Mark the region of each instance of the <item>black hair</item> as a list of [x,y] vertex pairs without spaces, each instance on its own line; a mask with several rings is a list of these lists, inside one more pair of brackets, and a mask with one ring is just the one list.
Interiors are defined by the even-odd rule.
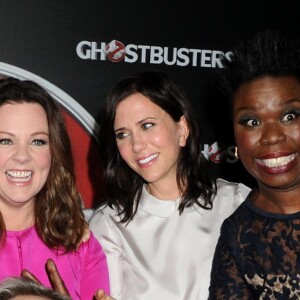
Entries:
[[223,56],[221,61],[223,66],[223,68],[219,70],[220,76],[220,85],[223,92],[232,100],[235,93],[242,84],[261,77],[268,76],[292,76],[300,80],[300,47],[299,39],[287,33],[270,29],[267,29],[258,33],[254,37],[240,42],[234,47],[230,56]]
[[115,207],[122,216],[122,222],[126,222],[132,220],[137,210],[144,182],[143,178],[131,169],[121,157],[118,150],[114,130],[114,122],[116,110],[119,103],[127,97],[136,93],[140,93],[167,112],[175,122],[178,122],[182,116],[185,116],[189,129],[189,135],[186,142],[186,146],[181,148],[178,160],[177,171],[177,184],[182,194],[182,199],[179,208],[180,214],[187,207],[195,204],[205,209],[210,209],[212,206],[212,198],[216,191],[216,185],[208,167],[208,163],[201,151],[201,140],[197,122],[189,103],[182,88],[171,79],[167,74],[157,71],[149,71],[138,73],[122,80],[112,89],[102,110],[99,121],[100,125],[99,137],[101,158],[103,166],[103,202]]

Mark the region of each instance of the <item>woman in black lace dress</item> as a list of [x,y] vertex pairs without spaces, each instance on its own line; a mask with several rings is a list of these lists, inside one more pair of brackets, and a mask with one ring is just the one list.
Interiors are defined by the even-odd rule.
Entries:
[[224,221],[215,254],[211,276],[210,299],[300,299],[300,50],[299,43],[283,35],[268,30],[256,35],[253,39],[240,43],[234,50],[230,61],[224,58],[222,74],[223,85],[232,101],[234,130],[239,157],[247,170],[257,181],[257,188],[253,189],[245,201],[229,218]]

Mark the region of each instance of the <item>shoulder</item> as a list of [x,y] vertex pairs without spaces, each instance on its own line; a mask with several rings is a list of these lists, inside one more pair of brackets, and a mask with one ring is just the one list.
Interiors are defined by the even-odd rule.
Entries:
[[214,201],[217,201],[225,198],[226,199],[230,200],[231,199],[236,202],[236,201],[240,203],[245,200],[251,190],[250,188],[245,185],[241,183],[231,182],[219,178],[218,180],[217,178],[217,192]]
[[89,239],[86,241],[81,243],[78,250],[83,253],[87,254],[88,253],[95,253],[101,255],[103,254],[103,250],[102,247],[92,231],[91,230]]
[[239,244],[243,240],[248,239],[255,236],[255,233],[253,236],[253,231],[251,228],[254,223],[255,223],[255,219],[249,210],[247,204],[246,206],[244,201],[228,218],[227,217],[224,221],[221,227],[221,236],[226,240],[233,245]]
[[213,200],[213,206],[212,213],[218,216],[223,216],[223,220],[234,212],[247,197],[251,189],[241,183],[230,182],[222,179],[217,179],[217,192]]
[[252,225],[256,217],[256,214],[252,212],[252,211],[249,207],[249,194],[242,203],[239,204],[232,214],[225,219],[222,226],[222,231],[226,231],[231,233],[242,234],[245,230],[240,231],[241,225],[244,229],[247,227]]
[[120,217],[118,214],[117,210],[115,210],[106,205],[102,206],[95,210],[89,222],[89,226],[92,231],[95,235],[98,240],[101,241],[104,237],[108,237],[112,238],[117,236],[116,230],[117,232],[120,227],[124,226],[124,224],[120,222]]
[[114,209],[109,207],[108,205],[104,205],[102,206],[101,206],[93,212],[89,221],[90,228],[92,229],[96,226],[97,227],[103,225],[105,225],[107,223],[109,224],[121,221],[117,211],[117,210]]

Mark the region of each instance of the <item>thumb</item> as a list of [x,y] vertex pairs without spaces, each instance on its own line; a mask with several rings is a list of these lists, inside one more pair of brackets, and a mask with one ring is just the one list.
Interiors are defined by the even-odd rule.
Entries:
[[107,295],[106,295],[104,290],[101,289],[97,291],[95,295],[95,299],[98,300],[115,300],[115,299]]

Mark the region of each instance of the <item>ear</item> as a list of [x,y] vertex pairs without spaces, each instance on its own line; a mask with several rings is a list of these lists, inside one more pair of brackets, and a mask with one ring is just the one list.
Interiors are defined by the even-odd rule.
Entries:
[[179,139],[179,144],[182,148],[183,147],[186,145],[186,141],[189,135],[189,127],[186,119],[185,116],[181,116],[181,117],[177,124],[178,124],[180,140]]

